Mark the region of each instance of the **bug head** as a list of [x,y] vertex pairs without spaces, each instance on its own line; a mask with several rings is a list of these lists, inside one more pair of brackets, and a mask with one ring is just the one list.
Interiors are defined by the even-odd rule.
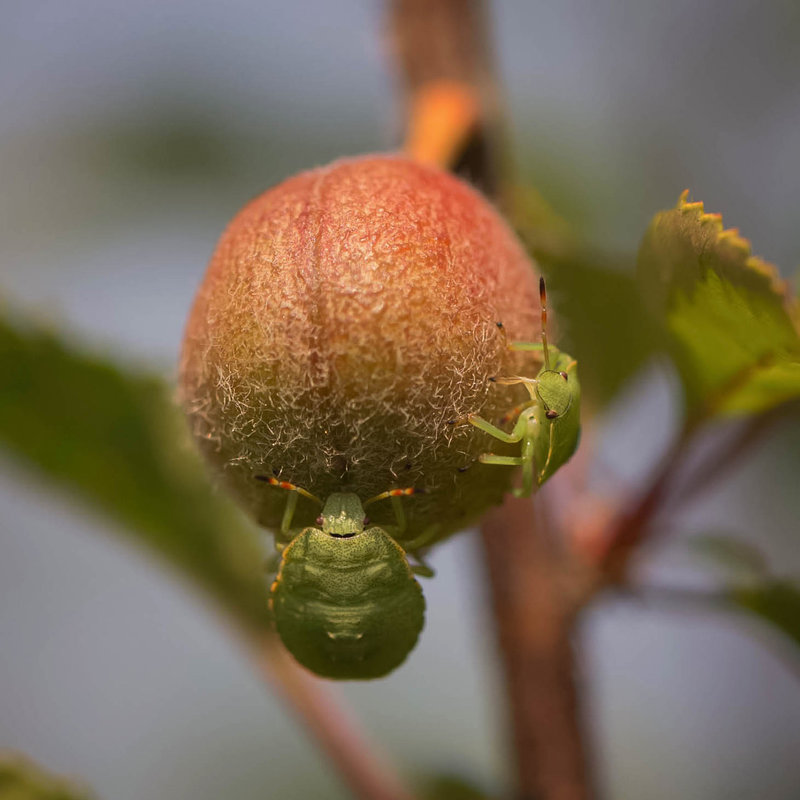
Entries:
[[544,408],[545,418],[553,420],[566,414],[569,409],[573,399],[573,387],[570,383],[570,376],[566,371],[542,370],[537,377],[536,392]]
[[374,527],[355,535],[335,536],[310,527],[301,532],[284,551],[281,567],[272,589],[271,602],[276,628],[284,644],[298,662],[320,676],[339,679],[369,679],[386,675],[402,663],[415,645],[424,623],[425,604],[421,588],[413,576],[402,548],[380,528]]
[[324,533],[330,536],[343,537],[351,536],[363,532],[364,528],[365,513],[362,504],[357,495],[350,493],[333,493],[327,498],[318,521]]

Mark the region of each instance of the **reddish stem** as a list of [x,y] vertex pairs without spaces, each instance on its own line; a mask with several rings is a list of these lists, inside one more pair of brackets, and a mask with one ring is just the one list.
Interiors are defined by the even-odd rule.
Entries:
[[278,695],[283,697],[291,711],[295,713],[331,760],[355,797],[361,800],[413,800],[413,796],[405,787],[388,762],[376,751],[374,743],[361,730],[349,710],[337,703],[330,689],[296,665],[286,653],[275,637],[262,635],[257,648],[253,650],[254,660],[260,674],[278,690]]
[[606,583],[620,583],[625,579],[631,557],[647,536],[650,523],[661,505],[678,466],[682,459],[692,434],[692,428],[686,426],[658,465],[645,490],[625,508],[610,523],[608,532],[602,537],[606,544],[601,554],[597,565],[600,581]]
[[565,585],[567,574],[563,557],[545,529],[533,520],[531,501],[508,498],[503,506],[487,515],[482,528],[485,559],[489,573],[495,621],[506,674],[506,685],[513,730],[513,745],[517,768],[519,798],[546,798],[550,800],[584,800],[590,796],[584,740],[579,710],[579,687],[577,683],[573,640],[576,607],[569,600],[572,594]]

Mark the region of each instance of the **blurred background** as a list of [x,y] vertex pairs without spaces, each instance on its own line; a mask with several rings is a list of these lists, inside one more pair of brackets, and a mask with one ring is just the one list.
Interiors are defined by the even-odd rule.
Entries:
[[[395,147],[401,130],[385,48],[383,7],[374,0],[285,3],[87,0],[64,2],[3,0],[0,41],[0,293],[5,303],[65,331],[91,351],[159,369],[172,380],[184,319],[213,247],[226,222],[245,201],[287,175],[340,156]],[[346,797],[337,778],[274,696],[267,694],[223,628],[161,568],[108,535],[108,523],[0,456],[0,745],[25,751],[54,770],[81,775],[107,800]],[[792,275],[800,260],[800,6],[787,0],[642,3],[635,0],[569,0],[559,3],[504,0],[492,9],[495,48],[512,124],[514,152],[524,174],[564,216],[595,242],[632,252],[654,212],[673,205],[684,187],[752,239],[754,250]],[[611,600],[596,608],[585,624],[591,720],[602,784],[613,800],[796,798],[800,777],[800,689],[795,672],[737,619]],[[504,785],[504,718],[476,541],[466,533],[434,551],[437,578],[426,585],[427,627],[408,664],[383,681],[340,688],[370,730],[403,769],[413,773],[452,771],[491,789]],[[796,428],[773,437],[723,489],[681,514],[687,533],[722,529],[758,541],[781,574],[800,574],[799,519],[796,460],[800,437]],[[669,377],[651,370],[606,415],[601,451],[604,471],[631,483],[658,456],[675,412]],[[703,577],[677,537],[653,549],[644,571],[655,580],[697,586]]]

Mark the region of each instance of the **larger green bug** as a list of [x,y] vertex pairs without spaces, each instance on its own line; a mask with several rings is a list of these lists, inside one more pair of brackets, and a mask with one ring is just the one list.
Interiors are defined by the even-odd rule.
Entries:
[[[354,493],[332,493],[324,503],[305,489],[273,477],[255,477],[290,492],[280,529],[275,538],[276,547],[282,555],[279,570],[271,588],[270,601],[276,628],[285,646],[299,663],[322,677],[341,679],[369,679],[384,676],[402,663],[413,648],[424,625],[425,600],[413,573],[429,576],[433,573],[425,564],[410,565],[405,551],[393,537],[401,536],[406,526],[400,498],[421,491],[409,488],[388,490],[362,503]],[[397,525],[384,528],[370,525],[363,508],[383,499],[392,499]],[[292,528],[291,522],[300,495],[323,507],[316,527]],[[426,536],[406,544],[409,552],[424,545]]]
[[495,383],[506,385],[523,384],[531,398],[507,413],[500,424],[518,418],[510,434],[475,414],[467,416],[469,423],[505,443],[522,443],[520,456],[509,456],[486,453],[479,455],[479,461],[488,464],[522,467],[522,486],[512,490],[515,496],[523,497],[531,494],[536,486],[540,486],[570,459],[577,447],[580,434],[580,386],[577,374],[577,361],[569,355],[548,344],[546,331],[547,319],[546,288],[544,278],[539,283],[542,327],[540,343],[524,342],[507,343],[510,350],[540,352],[543,357],[543,365],[535,378],[518,377],[494,378]]

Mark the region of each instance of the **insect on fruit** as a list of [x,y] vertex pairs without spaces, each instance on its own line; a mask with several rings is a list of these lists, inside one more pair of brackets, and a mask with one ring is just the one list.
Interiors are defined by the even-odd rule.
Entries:
[[[365,679],[381,677],[396,668],[414,647],[424,624],[425,600],[413,573],[429,576],[433,573],[425,564],[410,566],[406,553],[426,544],[422,537],[407,544],[405,551],[394,537],[402,536],[406,526],[400,498],[421,492],[412,488],[388,490],[362,503],[355,493],[332,493],[324,503],[305,489],[277,478],[259,475],[255,478],[290,492],[275,543],[282,556],[279,570],[271,588],[270,603],[276,627],[285,646],[299,663],[320,676],[339,679]],[[397,526],[370,526],[363,508],[384,499],[392,499]],[[322,509],[316,527],[292,528],[292,520],[300,495],[318,504]]]
[[580,433],[580,385],[578,380],[576,360],[554,347],[548,347],[546,330],[547,320],[546,289],[544,278],[540,278],[539,287],[541,307],[541,342],[512,342],[507,345],[511,351],[542,352],[543,364],[535,379],[516,376],[493,379],[502,385],[523,384],[531,399],[513,409],[502,417],[501,423],[517,419],[511,434],[472,413],[467,419],[471,424],[503,442],[522,443],[520,456],[509,456],[485,453],[478,456],[481,463],[522,467],[522,486],[513,490],[515,496],[522,497],[530,495],[536,486],[540,486],[571,457],[577,446]]

